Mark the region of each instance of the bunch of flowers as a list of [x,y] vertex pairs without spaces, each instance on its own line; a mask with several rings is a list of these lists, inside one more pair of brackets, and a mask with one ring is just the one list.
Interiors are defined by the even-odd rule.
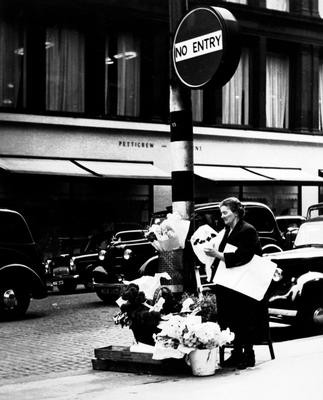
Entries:
[[181,358],[192,351],[198,349],[212,349],[223,345],[232,342],[234,338],[234,334],[228,329],[222,330],[217,322],[202,322],[201,316],[195,316],[191,315],[185,316],[175,315],[177,316],[172,316],[166,321],[162,321],[159,325],[161,332],[154,335],[155,345],[153,356],[154,359],[175,358]]
[[175,212],[173,214],[169,213],[165,219],[159,223],[154,224],[148,228],[148,232],[146,234],[147,239],[152,242],[153,246],[159,251],[169,251],[179,249],[185,247],[185,242],[189,227],[190,223],[188,220],[183,220],[179,213]]
[[203,322],[211,321],[213,322],[217,322],[217,306],[216,297],[214,293],[210,292],[203,293],[198,296],[184,292],[181,299],[181,313],[185,313],[188,314],[201,316]]

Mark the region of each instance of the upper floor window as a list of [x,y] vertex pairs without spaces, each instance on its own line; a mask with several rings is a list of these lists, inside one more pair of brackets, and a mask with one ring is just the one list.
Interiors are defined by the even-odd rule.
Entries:
[[275,54],[268,54],[266,60],[266,126],[274,128],[289,128],[289,57]]
[[228,83],[222,88],[222,123],[227,124],[240,124],[244,125],[249,123],[249,53],[245,48],[242,52],[239,64],[234,75]]
[[200,122],[204,121],[203,120],[203,105],[204,107],[203,100],[204,100],[203,95],[203,90],[201,89],[191,90],[192,111],[192,117],[193,121]]
[[0,107],[11,108],[16,108],[23,105],[25,97],[24,95],[25,85],[25,71],[24,67],[25,53],[25,34],[18,24],[13,21],[8,21],[0,19]]
[[323,129],[323,61],[321,58],[319,68],[319,110],[319,130],[322,131]]
[[323,17],[323,0],[318,0],[318,9],[319,15],[322,19]]
[[47,29],[45,46],[46,50],[46,109],[50,111],[79,112],[84,112],[84,38],[82,34],[75,29],[55,26]]
[[140,115],[140,81],[141,76],[140,39],[133,33],[128,32],[126,33],[120,33],[117,38],[115,43],[113,39],[108,36],[106,39],[105,60],[105,111],[108,115],[111,111],[113,98],[116,101],[116,113],[120,116],[132,116],[136,117]]
[[266,0],[266,8],[271,9],[288,12],[289,10],[289,0]]

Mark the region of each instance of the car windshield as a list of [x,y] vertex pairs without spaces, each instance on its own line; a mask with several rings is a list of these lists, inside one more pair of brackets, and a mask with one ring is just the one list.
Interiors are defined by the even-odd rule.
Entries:
[[298,228],[304,221],[300,218],[291,218],[281,219],[277,218],[277,223],[279,227],[279,228],[282,232],[286,232],[288,229],[289,228]]
[[300,227],[295,240],[295,247],[305,246],[312,245],[322,245],[323,247],[323,221],[312,221],[314,222],[305,223],[302,225]]

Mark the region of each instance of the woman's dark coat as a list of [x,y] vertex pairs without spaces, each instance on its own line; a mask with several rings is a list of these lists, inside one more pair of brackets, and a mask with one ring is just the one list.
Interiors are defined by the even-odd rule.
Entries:
[[[218,315],[219,322],[222,329],[229,327],[235,334],[235,345],[243,345],[253,344],[262,336],[267,323],[267,317],[266,300],[258,301],[250,297],[220,285],[216,285],[215,290],[217,299]],[[227,268],[241,268],[252,259],[255,254],[261,255],[261,244],[256,230],[252,225],[240,219],[229,235],[229,228],[227,228],[218,250],[222,253],[227,243],[228,243],[238,248],[232,253],[224,252],[225,263]],[[215,270],[219,262],[218,259],[214,265]]]

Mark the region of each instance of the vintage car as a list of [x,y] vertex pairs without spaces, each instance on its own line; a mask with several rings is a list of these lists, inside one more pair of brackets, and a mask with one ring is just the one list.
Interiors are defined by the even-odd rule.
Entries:
[[56,286],[61,293],[71,293],[75,291],[78,284],[82,284],[87,289],[91,289],[91,271],[87,268],[93,261],[97,259],[97,255],[100,249],[111,241],[111,233],[105,234],[95,234],[85,238],[60,238],[61,245],[59,254],[46,260],[46,265],[49,273],[51,289]]
[[271,260],[277,264],[277,270],[272,283],[269,289],[269,310],[271,319],[277,321],[291,323],[296,325],[300,328],[308,330],[322,330],[323,324],[323,217],[309,219],[301,225],[298,232],[295,240],[293,249],[277,253],[273,253],[268,255]]
[[308,207],[306,217],[306,219],[310,219],[323,216],[323,202],[321,202],[312,205]]
[[307,219],[303,216],[299,215],[283,215],[281,216],[276,216],[276,220],[279,228],[282,233],[286,239],[287,245],[290,248],[292,248],[300,225]]
[[[46,260],[47,269],[50,271],[49,288],[57,287],[60,292],[65,293],[71,293],[75,291],[78,284],[82,284],[87,290],[92,289],[92,272],[98,257],[98,253],[101,249],[105,249],[112,239],[114,232],[110,230],[96,232],[86,237],[65,237],[60,238],[60,245],[58,254]],[[114,229],[121,228],[127,228],[138,227],[138,224],[130,223],[118,223],[114,225]]]
[[97,258],[97,262],[92,275],[93,279],[92,284],[96,293],[101,300],[108,303],[119,297],[121,291],[124,286],[124,281],[130,281],[136,279],[141,275],[140,270],[143,264],[147,264],[146,274],[153,275],[157,270],[158,255],[157,251],[147,239],[145,234],[146,230],[137,230],[135,231],[126,231],[117,233],[107,248],[100,251]]
[[24,315],[29,306],[31,298],[36,299],[41,299],[47,296],[46,279],[46,270],[36,245],[29,228],[23,216],[19,213],[15,211],[6,209],[0,209],[0,319],[18,318]]
[[[120,290],[124,287],[124,280],[129,281],[138,278],[143,272],[147,275],[151,275],[158,272],[159,254],[146,237],[143,230],[140,238],[133,240],[116,240],[111,242],[107,249],[99,252],[97,266],[93,270],[93,286],[99,298],[106,302],[114,301],[120,294]],[[269,253],[281,251],[285,248],[285,242],[283,236],[279,230],[274,216],[270,208],[261,203],[253,202],[244,202],[246,213],[246,220],[253,224],[259,233],[264,253]],[[207,203],[195,205],[195,228],[203,224],[208,224],[217,231],[223,229],[223,224],[219,207],[219,203]],[[150,224],[161,222],[167,215],[170,209],[153,214]]]

